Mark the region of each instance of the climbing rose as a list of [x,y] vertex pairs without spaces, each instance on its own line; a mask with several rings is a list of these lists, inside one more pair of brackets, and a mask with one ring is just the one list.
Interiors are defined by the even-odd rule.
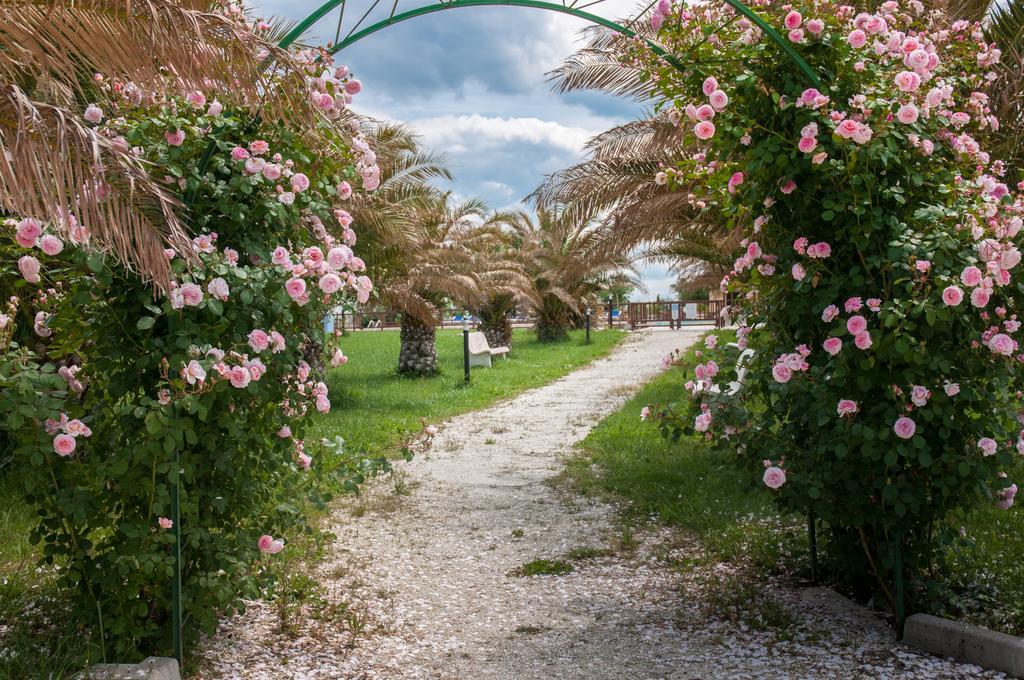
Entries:
[[42,228],[36,220],[30,218],[26,218],[18,222],[15,235],[15,239],[20,246],[27,248],[31,248],[35,246],[42,232]]
[[179,129],[173,132],[169,131],[165,133],[165,140],[169,146],[181,146],[185,138],[185,132]]
[[54,452],[63,457],[71,455],[74,451],[76,447],[76,441],[74,437],[68,434],[58,434],[53,441]]
[[207,286],[207,290],[213,298],[223,301],[227,300],[229,296],[229,287],[226,281],[222,277],[217,277],[212,279]]
[[34,256],[26,255],[18,259],[18,268],[25,280],[30,283],[40,283],[40,278],[39,274],[40,268],[40,263]]
[[318,285],[322,291],[328,294],[332,294],[338,291],[342,287],[342,282],[339,276],[333,273],[328,273],[319,279]]
[[694,126],[694,133],[697,138],[701,140],[707,140],[714,136],[716,129],[714,124],[710,121],[705,120],[698,123]]
[[989,303],[991,294],[990,291],[982,287],[978,287],[973,290],[971,294],[971,302],[974,307],[983,308]]
[[846,326],[849,333],[855,336],[865,331],[867,327],[867,323],[864,317],[860,315],[855,315],[848,320]]
[[695,417],[694,429],[698,432],[706,432],[710,427],[712,421],[712,417],[710,413],[704,412]]
[[284,542],[279,539],[275,539],[271,536],[267,535],[262,535],[258,540],[257,544],[260,551],[264,553],[275,554],[281,551],[284,546]]
[[346,181],[342,181],[337,188],[338,195],[342,200],[346,200],[351,197],[353,191],[351,185]]
[[775,466],[771,466],[766,469],[763,476],[763,480],[766,486],[774,490],[781,488],[786,483],[786,476],[785,471],[780,468]]
[[828,354],[834,356],[840,352],[843,344],[841,339],[836,337],[830,337],[823,342],[823,347]]
[[650,407],[646,406],[641,409],[640,414],[640,420],[645,421],[649,418],[650,414]]
[[102,109],[95,104],[89,104],[86,108],[83,117],[88,121],[95,124],[99,124],[102,121],[103,115]]
[[182,285],[179,289],[182,301],[187,306],[197,306],[202,302],[203,296],[202,289],[194,283],[187,283]]
[[306,281],[300,278],[291,278],[286,282],[285,287],[287,294],[292,298],[296,300],[302,297],[306,290]]
[[242,366],[235,366],[230,369],[228,376],[231,384],[236,388],[243,389],[248,386],[252,378],[250,371]]
[[981,450],[984,456],[991,456],[995,454],[997,450],[997,442],[991,438],[985,437],[978,440],[978,446]]
[[964,294],[963,295],[963,290],[956,286],[951,286],[944,288],[942,295],[943,302],[948,306],[954,306],[958,305],[962,302]]
[[897,436],[903,439],[910,439],[914,434],[916,430],[916,424],[910,417],[901,417],[894,423],[894,430]]
[[780,363],[773,366],[772,371],[773,378],[779,383],[786,383],[792,378],[792,370],[785,364]]
[[248,343],[254,352],[261,352],[267,349],[270,344],[270,337],[266,332],[260,329],[253,329],[248,336]]
[[294,192],[300,193],[308,189],[310,185],[310,181],[306,175],[302,173],[295,173],[291,179],[291,185]]
[[54,256],[62,252],[64,246],[62,241],[58,237],[48,234],[39,239],[39,247],[44,253],[50,256]]
[[1016,343],[1007,334],[999,333],[994,336],[989,340],[988,345],[992,352],[1008,356],[1012,354],[1015,348]]
[[824,322],[828,323],[832,321],[838,317],[840,313],[838,307],[834,305],[830,305],[823,310],[821,318]]
[[292,436],[292,432],[289,426],[285,425],[276,433],[278,437],[283,438],[289,438]]
[[947,382],[944,386],[944,391],[946,395],[952,397],[957,395],[960,391],[960,387],[959,383],[955,383]]
[[982,273],[976,266],[969,266],[964,269],[961,275],[961,280],[966,286],[973,287],[980,285],[982,283],[983,277]]
[[173,521],[166,517],[158,517],[158,524],[160,528],[165,530],[173,528]]
[[872,346],[872,339],[870,333],[865,331],[855,335],[854,342],[855,345],[858,349],[865,350]]
[[899,109],[897,113],[897,119],[904,124],[912,124],[918,120],[919,112],[916,106],[912,104],[904,104]]
[[188,384],[193,385],[197,383],[202,383],[206,377],[206,372],[196,360],[191,360],[188,365],[186,365],[182,372]]
[[847,399],[841,399],[838,403],[837,409],[838,415],[842,416],[848,414],[855,414],[858,410],[858,406],[855,401]]
[[864,46],[867,41],[867,37],[864,31],[860,29],[855,29],[847,36],[847,40],[851,47],[858,49]]

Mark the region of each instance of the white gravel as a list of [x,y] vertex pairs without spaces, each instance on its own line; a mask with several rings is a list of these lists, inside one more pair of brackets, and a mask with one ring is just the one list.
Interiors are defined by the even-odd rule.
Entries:
[[315,574],[326,586],[330,608],[302,614],[288,636],[282,631],[273,605],[254,601],[246,613],[224,621],[216,637],[205,642],[202,678],[501,679],[584,679],[591,680],[760,678],[771,679],[864,678],[939,679],[1004,677],[914,653],[892,642],[892,631],[880,618],[825,589],[798,589],[768,580],[763,587],[767,597],[794,620],[792,639],[727,621],[708,620],[705,605],[708,579],[729,570],[725,565],[681,570],[671,565],[702,553],[695,541],[656,525],[637,529],[638,546],[575,562],[571,574],[518,577],[508,573],[537,558],[559,559],[575,547],[609,548],[618,533],[615,508],[605,503],[566,495],[545,482],[560,472],[561,460],[601,417],[615,410],[661,368],[661,357],[699,337],[695,330],[634,332],[615,353],[556,382],[487,409],[451,419],[436,438],[432,451],[401,467],[401,485],[382,479],[361,499],[343,501],[331,519],[338,540]]

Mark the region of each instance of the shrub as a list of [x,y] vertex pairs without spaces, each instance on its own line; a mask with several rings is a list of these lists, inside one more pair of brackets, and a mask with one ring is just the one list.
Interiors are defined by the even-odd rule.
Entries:
[[[1001,473],[1024,446],[1018,422],[1021,282],[1015,278],[1024,204],[1001,179],[1007,168],[982,150],[983,137],[998,124],[988,113],[985,91],[1000,50],[984,43],[979,25],[949,21],[913,0],[884,2],[873,15],[828,2],[765,9],[769,22],[787,27],[787,40],[823,79],[813,86],[782,51],[747,20],[722,5],[675,11],[663,3],[655,14],[659,40],[684,61],[653,61],[637,43],[623,44],[624,59],[645,68],[661,98],[661,108],[702,151],[657,179],[687,191],[746,233],[743,250],[721,287],[738,297],[738,347],[716,347],[712,340],[687,389],[691,400],[660,411],[659,425],[668,437],[681,431],[706,433],[709,444],[770,487],[781,509],[813,513],[828,524],[839,547],[851,556],[850,573],[873,574],[892,602],[896,559],[901,557],[908,576],[921,577],[951,535],[950,512],[984,502],[1010,507],[1016,487]],[[741,348],[757,350],[740,390],[731,396],[726,389]]]
[[325,478],[351,488],[374,470],[375,462],[343,458],[339,442],[308,442],[304,437],[313,414],[331,408],[320,368],[346,360],[332,337],[325,337],[320,321],[334,305],[368,297],[371,285],[351,247],[356,241],[343,205],[360,173],[366,186],[376,183],[372,151],[356,136],[350,149],[336,132],[318,138],[337,142],[329,148],[313,148],[310,139],[241,111],[220,110],[192,95],[146,108],[114,96],[111,105],[117,113],[101,132],[134,149],[186,204],[195,236],[189,253],[167,252],[175,278],[169,293],[160,295],[112,258],[90,248],[88,227],[76,224],[40,225],[30,218],[9,221],[0,254],[3,293],[21,302],[0,331],[0,429],[15,442],[14,467],[28,501],[38,509],[39,522],[30,540],[43,543],[44,561],[63,565],[61,583],[80,592],[77,604],[81,619],[96,622],[106,644],[120,659],[167,649],[172,568],[171,491],[180,475],[186,634],[213,630],[218,616],[237,610],[267,584],[267,561],[284,546],[280,537],[310,530],[304,514],[329,498]]

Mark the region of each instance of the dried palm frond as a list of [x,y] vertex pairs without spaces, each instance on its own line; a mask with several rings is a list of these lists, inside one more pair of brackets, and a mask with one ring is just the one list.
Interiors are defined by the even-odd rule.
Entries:
[[188,235],[174,212],[181,204],[148,176],[144,165],[125,149],[118,148],[109,140],[83,124],[79,116],[69,116],[60,108],[31,101],[14,86],[0,86],[0,209],[10,214],[32,216],[48,221],[67,235],[71,220],[88,228],[91,244],[138,268],[143,278],[162,286],[170,280],[169,265],[163,251],[168,244],[187,254]]

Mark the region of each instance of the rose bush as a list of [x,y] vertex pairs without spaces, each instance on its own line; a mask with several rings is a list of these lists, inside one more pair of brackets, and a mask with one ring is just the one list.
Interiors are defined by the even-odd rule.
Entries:
[[[12,471],[40,516],[31,541],[42,542],[45,561],[62,565],[61,583],[79,591],[80,617],[97,625],[108,649],[122,659],[168,648],[172,572],[171,489],[180,474],[185,633],[213,630],[218,617],[232,612],[267,585],[266,561],[286,547],[281,537],[311,531],[304,514],[327,500],[332,489],[353,487],[388,463],[344,455],[340,443],[307,438],[312,415],[332,407],[321,369],[346,360],[333,336],[325,337],[321,319],[337,304],[366,300],[373,287],[352,247],[357,239],[344,203],[355,190],[372,189],[380,179],[374,156],[353,121],[350,135],[325,123],[314,137],[220,105],[213,95],[195,92],[156,102],[126,83],[96,78],[109,98],[84,110],[84,117],[115,142],[133,150],[181,199],[195,236],[189,252],[167,251],[175,278],[164,296],[111,257],[90,247],[88,224],[42,224],[28,216],[6,220],[0,247],[1,293],[11,302],[0,319],[0,430],[13,447]],[[358,89],[344,67],[335,70],[327,60],[319,62],[309,82],[317,106],[335,119]]]
[[[661,2],[654,15],[657,38],[677,58],[670,64],[636,42],[622,42],[623,59],[646,70],[667,114],[701,150],[682,164],[663,169],[665,181],[745,233],[744,248],[721,287],[735,298],[740,327],[734,345],[708,349],[687,388],[688,400],[652,412],[666,436],[701,431],[713,447],[765,482],[785,511],[812,512],[828,525],[853,577],[873,575],[892,601],[897,546],[908,575],[921,578],[955,533],[947,520],[954,511],[985,502],[1010,507],[1016,488],[1004,473],[1024,449],[1021,421],[1020,237],[1024,202],[1005,178],[1007,167],[984,152],[984,136],[1000,124],[989,114],[986,91],[1000,50],[984,42],[979,25],[950,21],[915,1],[882,3],[875,14],[832,2],[756,5],[822,79],[815,85],[756,26],[723,4],[694,7]],[[739,390],[729,390],[739,352],[748,347],[755,351]]]

